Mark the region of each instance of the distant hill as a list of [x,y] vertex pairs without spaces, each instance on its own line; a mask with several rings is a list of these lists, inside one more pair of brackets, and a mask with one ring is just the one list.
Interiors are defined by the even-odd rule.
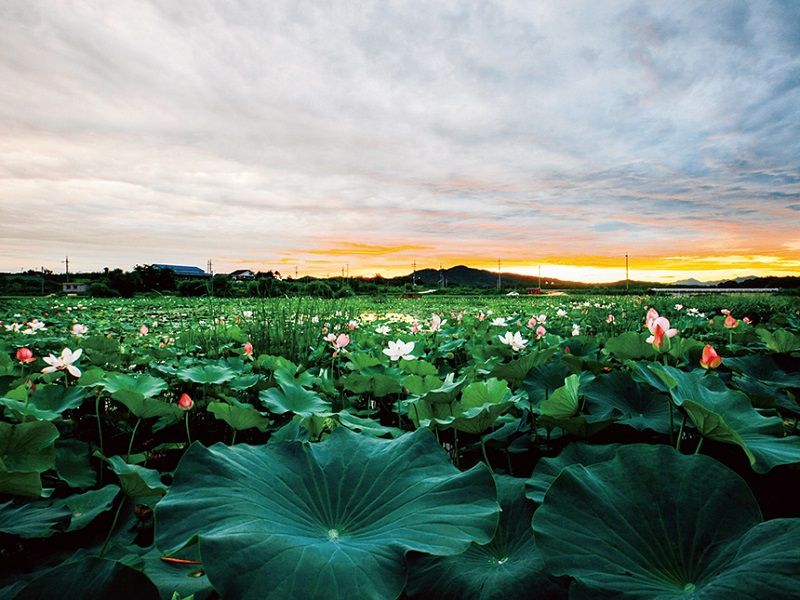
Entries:
[[[434,269],[424,269],[416,272],[416,282],[423,285],[435,286],[440,283],[442,276],[448,285],[455,285],[471,287],[487,288],[496,287],[498,280],[498,273],[459,265],[441,271]],[[605,287],[624,287],[626,282],[622,281],[594,284],[556,279],[549,277],[541,277],[543,289],[559,289]],[[505,272],[500,274],[503,287],[512,288],[534,288],[539,286],[539,277]],[[638,287],[655,286],[660,284],[652,282],[629,281],[631,286]],[[409,274],[401,279],[409,279],[413,276]]]
[[743,283],[750,280],[759,279],[755,276],[749,276],[745,277],[740,277],[733,280],[702,281],[692,278],[676,282],[670,285],[685,287],[698,287],[715,286],[732,281],[739,283]]

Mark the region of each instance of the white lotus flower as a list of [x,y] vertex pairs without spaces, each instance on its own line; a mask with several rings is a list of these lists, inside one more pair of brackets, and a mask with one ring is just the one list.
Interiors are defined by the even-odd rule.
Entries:
[[396,361],[400,359],[411,360],[416,358],[411,354],[414,350],[415,344],[414,342],[403,342],[402,340],[388,341],[388,348],[383,349],[383,353],[389,357],[391,361]]
[[71,334],[79,337],[88,332],[88,327],[84,325],[76,323],[72,326],[71,330]]
[[11,323],[13,324],[4,325],[6,331],[17,333],[21,330],[22,326],[22,324],[16,323]]
[[29,328],[33,330],[35,332],[41,330],[45,330],[47,329],[44,322],[42,322],[37,319],[34,319],[27,324]]
[[505,318],[499,317],[498,318],[494,318],[491,322],[492,327],[493,326],[504,327],[507,325],[506,320]]
[[61,370],[66,370],[76,378],[81,376],[81,372],[74,364],[82,354],[82,349],[78,349],[74,352],[68,348],[64,348],[59,358],[51,354],[43,359],[49,366],[42,369],[41,373],[52,373]]
[[563,309],[559,308],[556,313],[558,317],[563,317],[567,316],[567,311]]
[[523,339],[519,331],[513,334],[508,330],[503,336],[497,336],[503,344],[511,346],[512,350],[516,352],[524,349],[528,341],[527,339]]
[[579,336],[581,332],[581,330],[580,325],[576,324],[572,324],[572,336]]
[[387,325],[383,325],[376,328],[375,331],[377,333],[384,336],[389,334],[391,330],[390,329]]

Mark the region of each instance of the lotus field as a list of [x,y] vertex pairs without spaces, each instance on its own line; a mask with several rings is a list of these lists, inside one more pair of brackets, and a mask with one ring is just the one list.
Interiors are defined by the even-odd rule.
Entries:
[[243,300],[152,298],[105,300],[60,298],[0,299],[0,598],[327,599],[651,598],[664,599],[800,598],[800,306],[795,296],[662,297],[549,297],[308,300]]

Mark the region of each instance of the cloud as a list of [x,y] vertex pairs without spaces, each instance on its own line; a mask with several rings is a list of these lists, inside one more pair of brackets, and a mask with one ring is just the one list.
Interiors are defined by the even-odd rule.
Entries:
[[217,262],[219,267],[292,262],[311,273],[334,269],[345,255],[366,272],[425,262],[511,259],[534,262],[543,257],[645,255],[785,254],[790,252],[800,189],[800,12],[795,3],[579,2],[569,12],[554,4],[519,2],[300,5],[287,1],[222,3],[198,0],[190,3],[116,2],[112,5],[11,2],[0,7],[0,217],[5,225],[0,245],[0,270],[57,263],[66,252],[86,268],[153,262]]

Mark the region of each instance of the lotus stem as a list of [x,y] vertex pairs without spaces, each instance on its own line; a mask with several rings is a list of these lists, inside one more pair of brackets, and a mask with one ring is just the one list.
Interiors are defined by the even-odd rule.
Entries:
[[703,437],[701,437],[696,448],[694,453],[695,455],[699,454],[705,438]]
[[189,421],[189,411],[186,411],[185,416],[185,426],[186,434],[188,445],[191,445],[192,441],[190,432]]
[[99,553],[99,557],[102,558],[106,551],[114,530],[118,522],[121,511],[126,499],[124,496],[120,502],[116,511],[110,528]]
[[673,405],[672,401],[669,397],[667,400],[669,408],[670,414],[670,433],[669,431],[670,439],[670,445],[674,445],[675,442],[674,437],[674,424]]
[[489,461],[486,449],[483,435],[481,435],[480,437],[481,451],[482,449],[483,458],[486,464],[490,471],[491,472],[493,473],[493,470],[490,461]]
[[680,451],[680,446],[681,446],[684,429],[687,417],[684,413],[682,420],[679,430],[678,437],[676,445],[676,449],[679,453]]
[[[98,431],[98,436],[99,446],[101,454],[104,454],[104,446],[103,435],[100,411],[100,393],[96,393],[96,398],[95,406],[96,412],[96,420]],[[102,459],[100,462],[100,467],[99,478],[101,487],[103,483],[103,472],[104,472]]]
[[231,442],[231,446],[235,445],[238,431],[235,429],[234,428]]
[[131,434],[128,447],[126,458],[126,463],[130,458],[132,450],[135,436],[142,419],[139,417],[136,422]]

